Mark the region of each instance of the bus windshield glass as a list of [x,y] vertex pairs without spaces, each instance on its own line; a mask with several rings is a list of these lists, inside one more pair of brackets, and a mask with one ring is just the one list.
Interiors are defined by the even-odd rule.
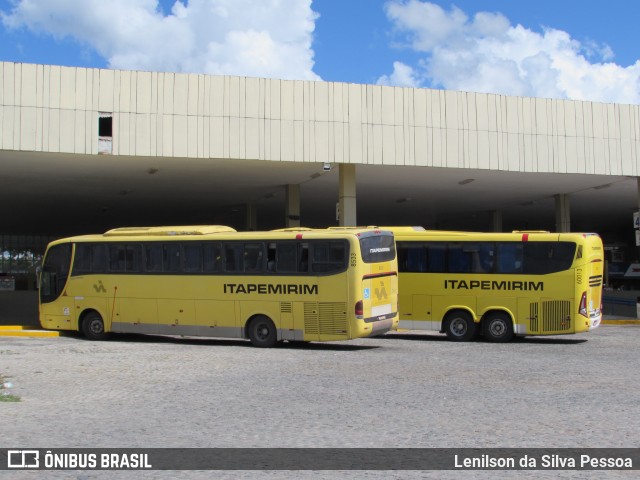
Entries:
[[373,263],[390,261],[395,259],[396,254],[395,249],[394,238],[392,234],[387,232],[383,232],[380,234],[368,234],[360,238],[360,244],[363,260],[366,263]]

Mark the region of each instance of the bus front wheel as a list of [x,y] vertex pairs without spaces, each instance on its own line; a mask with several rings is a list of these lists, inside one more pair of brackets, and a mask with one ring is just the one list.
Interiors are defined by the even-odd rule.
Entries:
[[509,315],[502,313],[493,313],[482,322],[484,336],[488,341],[501,343],[508,342],[513,339],[514,333],[513,324]]
[[445,321],[445,332],[449,340],[458,341],[468,341],[474,338],[476,331],[476,325],[473,320],[473,319],[469,313],[462,311],[449,313]]
[[253,346],[263,348],[273,347],[277,342],[277,333],[276,328],[272,321],[267,316],[259,316],[250,321],[248,328],[248,337]]
[[94,340],[102,340],[107,339],[108,335],[105,331],[104,322],[101,316],[96,312],[89,312],[84,318],[82,322],[82,332],[87,339]]

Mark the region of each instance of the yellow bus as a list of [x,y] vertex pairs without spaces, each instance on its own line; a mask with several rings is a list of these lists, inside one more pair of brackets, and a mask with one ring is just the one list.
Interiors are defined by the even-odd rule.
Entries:
[[98,235],[86,235],[57,240],[49,244],[44,258],[40,284],[40,324],[45,329],[81,331],[88,339],[105,339],[110,332],[236,338],[248,338],[256,347],[270,347],[281,341],[336,341],[381,334],[398,327],[397,294],[397,263],[393,234],[388,231],[365,229],[354,231],[301,231],[239,232],[224,226],[165,227],[117,228]]
[[602,316],[603,259],[604,251],[601,239],[597,234],[533,232],[487,233],[427,231],[420,227],[383,227],[395,233],[398,260],[400,328],[440,331],[453,341],[468,341],[480,334],[492,342],[508,342],[515,336],[572,334],[592,330],[600,324]]

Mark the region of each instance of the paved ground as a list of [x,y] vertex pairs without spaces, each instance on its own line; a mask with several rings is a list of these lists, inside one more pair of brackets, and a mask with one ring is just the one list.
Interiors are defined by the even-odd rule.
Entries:
[[[107,342],[90,342],[78,337],[40,338],[0,337],[0,374],[9,377],[22,402],[0,404],[1,443],[7,448],[100,447],[572,447],[638,447],[640,426],[640,371],[638,364],[639,326],[606,326],[580,336],[525,338],[506,345],[477,342],[462,344],[447,342],[443,336],[407,333],[341,343],[297,345],[265,350],[250,347],[248,342],[121,336]],[[182,478],[389,478],[389,472],[250,472],[217,473],[179,472]],[[603,472],[465,472],[464,478],[585,478],[603,478]],[[47,478],[175,478],[170,472],[123,473],[109,472],[48,472]],[[396,472],[394,478],[459,478],[463,472]],[[626,472],[606,472],[606,477],[634,478]],[[3,472],[9,478],[35,478],[39,475],[13,476]]]

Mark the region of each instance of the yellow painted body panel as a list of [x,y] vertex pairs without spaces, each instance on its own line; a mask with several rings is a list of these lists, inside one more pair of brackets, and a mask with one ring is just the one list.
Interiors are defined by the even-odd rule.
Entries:
[[[494,233],[428,231],[409,228],[380,227],[393,231],[397,242],[454,242],[516,242],[520,241],[571,242],[576,243],[576,255],[570,267],[566,270],[553,273],[536,275],[485,273],[451,273],[411,272],[399,267],[400,313],[400,327],[405,328],[444,331],[443,321],[450,311],[459,310],[467,311],[478,325],[489,313],[504,312],[512,319],[515,333],[519,335],[553,335],[585,332],[598,326],[602,317],[601,306],[602,296],[603,252],[601,237],[591,234],[534,232]],[[587,312],[579,313],[580,303],[584,293],[586,297]]]
[[[397,261],[366,264],[362,259],[357,234],[366,230],[344,232],[319,230],[268,232],[231,232],[222,227],[156,227],[149,229],[115,229],[104,235],[92,235],[59,240],[49,245],[91,243],[127,243],[158,241],[166,244],[176,240],[183,242],[229,241],[262,242],[299,240],[300,235],[307,241],[340,239],[348,242],[350,255],[347,268],[339,273],[298,275],[261,273],[257,274],[206,273],[190,274],[128,274],[104,273],[69,275],[62,294],[55,300],[40,304],[40,320],[43,328],[58,330],[79,330],[82,316],[95,310],[103,320],[105,331],[247,338],[245,328],[250,320],[258,316],[267,316],[278,330],[278,339],[313,341],[348,340],[398,328],[397,303],[398,293]],[[369,284],[375,296],[365,307],[365,319],[356,318],[355,307]],[[384,322],[364,320],[383,310],[387,313]],[[369,282],[364,277],[381,273],[390,274]]]

